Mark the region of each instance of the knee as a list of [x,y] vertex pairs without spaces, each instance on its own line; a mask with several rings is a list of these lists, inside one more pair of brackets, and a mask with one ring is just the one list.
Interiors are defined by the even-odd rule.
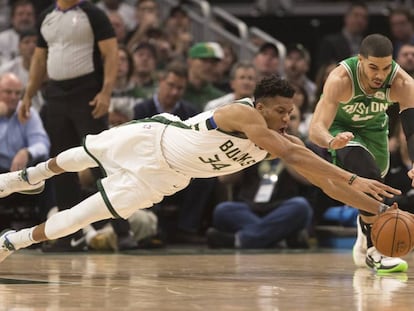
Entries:
[[306,198],[298,196],[291,199],[290,202],[292,206],[291,208],[292,210],[292,214],[299,219],[300,219],[309,224],[313,216],[313,210],[310,204]]

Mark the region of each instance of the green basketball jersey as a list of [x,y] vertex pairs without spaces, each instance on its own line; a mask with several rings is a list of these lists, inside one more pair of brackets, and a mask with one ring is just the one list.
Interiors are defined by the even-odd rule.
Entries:
[[[379,167],[382,176],[385,176],[389,165],[388,134],[388,118],[386,111],[389,106],[393,104],[389,98],[390,87],[398,69],[399,65],[392,60],[392,68],[382,87],[378,89],[373,95],[369,95],[364,92],[360,84],[358,73],[359,62],[358,57],[352,57],[342,61],[340,64],[347,70],[352,82],[352,98],[346,102],[340,102],[334,121],[330,129],[331,134],[335,136],[340,132],[349,131],[353,133],[355,137],[352,141],[348,143],[348,146],[361,146],[371,153]],[[334,157],[336,152],[333,152]]]

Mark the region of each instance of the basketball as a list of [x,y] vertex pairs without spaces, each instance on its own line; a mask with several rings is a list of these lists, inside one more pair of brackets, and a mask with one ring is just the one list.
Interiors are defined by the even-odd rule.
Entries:
[[386,212],[379,216],[372,226],[371,235],[372,241],[377,250],[386,256],[393,257],[402,257],[411,251],[414,246],[414,216],[407,212],[398,209],[394,209]]

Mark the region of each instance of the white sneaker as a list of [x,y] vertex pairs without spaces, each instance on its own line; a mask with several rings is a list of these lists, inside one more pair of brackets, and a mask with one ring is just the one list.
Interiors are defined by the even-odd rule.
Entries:
[[0,198],[5,197],[15,192],[18,192],[24,194],[37,194],[42,192],[44,188],[44,181],[35,184],[31,184],[28,182],[27,173],[26,169],[19,171],[11,172],[0,175]]
[[353,247],[353,258],[354,262],[357,267],[366,267],[367,245],[367,239],[365,235],[362,230],[362,227],[360,223],[360,216],[358,216],[357,219],[357,238],[355,243]]
[[16,250],[13,244],[7,239],[8,234],[16,232],[15,230],[11,230],[7,229],[0,233],[0,262],[4,261],[4,260]]
[[400,258],[396,257],[388,257],[382,254],[373,246],[367,250],[366,258],[366,262],[367,266],[373,269],[379,273],[400,272],[406,272],[408,268],[408,265],[406,261]]

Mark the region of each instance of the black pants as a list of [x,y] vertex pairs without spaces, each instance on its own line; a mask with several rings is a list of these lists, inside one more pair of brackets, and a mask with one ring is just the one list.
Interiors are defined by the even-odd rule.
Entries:
[[[51,149],[50,154],[53,157],[70,148],[80,146],[84,137],[88,134],[97,134],[107,128],[107,118],[93,119],[92,114],[93,107],[88,104],[101,89],[100,83],[92,73],[78,78],[62,81],[49,81],[45,89],[45,95],[46,104],[42,111],[42,118],[51,142]],[[67,209],[77,204],[81,201],[81,189],[77,173],[66,173],[61,175],[54,177],[53,181],[56,192],[56,202],[59,210]]]

